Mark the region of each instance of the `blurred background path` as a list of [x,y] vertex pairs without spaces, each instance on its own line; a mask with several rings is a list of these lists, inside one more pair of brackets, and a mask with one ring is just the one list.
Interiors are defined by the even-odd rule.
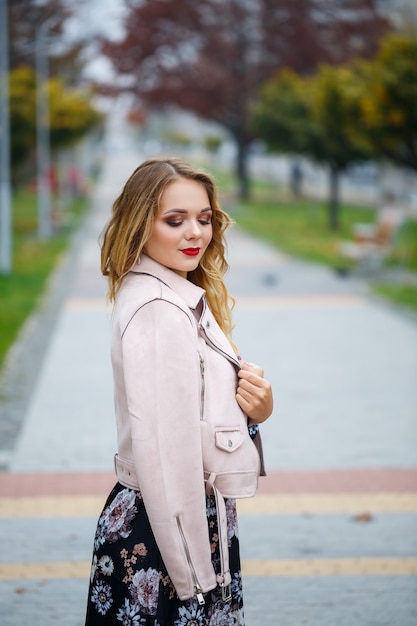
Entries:
[[[235,339],[244,358],[262,364],[275,392],[275,412],[262,429],[268,473],[255,499],[240,502],[240,524],[247,626],[334,626],[416,626],[417,612],[417,320],[369,297],[365,284],[350,278],[341,280],[326,269],[294,260],[235,229],[229,234],[230,290],[237,297]],[[109,129],[102,173],[94,194],[93,209],[69,256],[71,267],[59,270],[54,283],[63,291],[48,345],[40,361],[24,356],[38,372],[15,446],[2,444],[2,459],[7,471],[0,475],[0,612],[2,626],[18,624],[76,626],[83,623],[93,538],[97,516],[114,481],[112,465],[115,443],[109,346],[110,310],[104,299],[106,284],[99,271],[98,236],[109,215],[111,204],[131,172],[142,159],[124,127],[115,119]]]

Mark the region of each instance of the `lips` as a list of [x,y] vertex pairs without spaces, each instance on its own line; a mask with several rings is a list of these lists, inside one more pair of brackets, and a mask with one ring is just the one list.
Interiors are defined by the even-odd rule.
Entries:
[[186,255],[189,256],[196,256],[199,254],[200,250],[200,248],[188,248],[186,249],[182,249],[181,252]]

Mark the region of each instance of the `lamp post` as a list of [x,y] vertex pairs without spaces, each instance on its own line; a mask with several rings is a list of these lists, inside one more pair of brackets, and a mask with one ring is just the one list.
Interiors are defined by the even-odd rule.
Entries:
[[50,150],[49,112],[48,87],[48,61],[46,31],[47,27],[46,21],[39,26],[36,35],[36,107],[37,131],[37,174],[38,196],[38,234],[41,239],[46,239],[50,237],[52,233],[51,213],[52,215],[51,199],[50,176],[50,163],[51,165]]
[[8,5],[7,0],[0,0],[0,251],[0,272],[5,275],[10,274],[12,266],[12,253],[11,198],[10,169],[10,129],[9,106],[9,66],[8,43]]

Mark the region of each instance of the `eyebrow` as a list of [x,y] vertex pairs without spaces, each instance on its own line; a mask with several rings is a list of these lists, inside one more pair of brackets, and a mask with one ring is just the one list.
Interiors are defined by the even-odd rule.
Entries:
[[[166,211],[163,215],[168,215],[166,214],[174,213],[187,214],[188,212],[187,210],[183,209],[178,209],[174,208]],[[212,210],[212,208],[210,207],[206,207],[200,211],[200,213],[211,212]]]

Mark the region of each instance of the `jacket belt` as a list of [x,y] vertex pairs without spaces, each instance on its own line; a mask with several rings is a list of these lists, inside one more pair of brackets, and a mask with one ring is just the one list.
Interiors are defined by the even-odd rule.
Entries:
[[115,453],[114,460],[114,466],[116,475],[119,482],[124,486],[134,490],[140,492],[139,484],[137,478],[135,466],[133,462],[129,460],[125,459],[121,459],[119,455]]
[[[230,591],[231,577],[229,567],[228,535],[227,528],[227,516],[225,502],[223,497],[215,485],[216,474],[211,474],[205,482],[205,489],[207,495],[213,494],[215,498],[219,540],[219,547],[221,571],[216,576],[218,584],[222,589],[223,600],[227,601],[231,599]],[[123,486],[134,490],[140,492],[140,487],[138,482],[134,463],[129,460],[120,458],[118,454],[115,454],[114,459],[115,472],[118,480]]]

